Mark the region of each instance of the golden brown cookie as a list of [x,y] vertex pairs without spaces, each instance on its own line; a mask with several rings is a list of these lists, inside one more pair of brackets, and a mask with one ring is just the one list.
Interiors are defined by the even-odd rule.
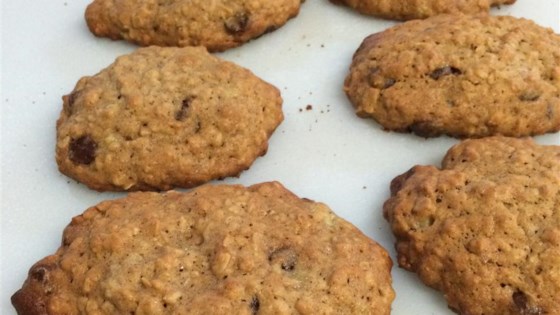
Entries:
[[268,139],[283,118],[280,93],[276,88],[258,78],[246,69],[208,54],[204,48],[169,48],[151,47],[140,49],[131,54],[120,57],[111,65],[94,76],[81,78],[72,93],[64,97],[64,106],[57,124],[57,136],[56,159],[61,172],[97,190],[165,190],[175,187],[190,187],[215,179],[236,175],[248,168],[256,158],[266,153]]
[[205,46],[211,51],[219,51],[238,46],[265,33],[270,32],[282,26],[291,18],[297,16],[302,0],[148,0],[96,0],[87,7],[85,15],[89,29],[97,36],[108,37],[112,39],[124,39],[143,46],[151,45],[168,46]]
[[394,296],[390,273],[392,263],[386,251],[350,224],[337,216],[324,204],[298,198],[278,183],[264,183],[247,188],[240,186],[204,186],[188,193],[169,192],[162,194],[146,192],[130,194],[127,198],[103,202],[74,218],[64,232],[62,245],[56,253],[41,260],[32,267],[23,288],[12,296],[12,302],[20,315],[33,314],[233,314],[388,314]]
[[521,136],[536,135],[560,130],[560,36],[527,20],[510,17],[451,15],[442,15],[423,20],[411,21],[367,37],[355,54],[344,88],[358,115],[362,117],[371,117],[388,130],[411,132],[427,137],[445,134],[458,137],[479,137],[492,135]]
[[331,2],[338,4],[344,4],[364,14],[377,16],[389,19],[404,20],[421,19],[441,14],[450,14],[455,13],[474,14],[488,12],[490,7],[513,3],[517,0],[331,0]]
[[396,245],[399,265],[408,270],[416,272],[424,283],[443,292],[450,308],[460,314],[479,315],[521,315],[560,314],[560,146],[541,146],[529,139],[492,137],[464,141],[450,149],[443,161],[441,170],[431,166],[416,166],[406,173],[394,179],[391,185],[392,197],[384,204],[384,212],[397,239]]

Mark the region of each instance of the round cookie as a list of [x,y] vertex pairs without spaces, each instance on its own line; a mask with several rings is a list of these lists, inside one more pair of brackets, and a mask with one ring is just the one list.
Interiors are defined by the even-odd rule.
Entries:
[[62,245],[56,253],[41,260],[32,267],[22,289],[13,295],[12,302],[20,314],[246,314],[389,314],[394,294],[391,284],[391,261],[385,250],[350,224],[334,214],[326,205],[297,197],[279,184],[272,182],[246,187],[238,186],[204,186],[188,193],[169,192],[162,194],[147,192],[134,193],[125,198],[100,203],[74,218],[64,232]]
[[416,166],[406,173],[394,179],[391,185],[391,197],[384,205],[384,212],[397,239],[398,265],[408,270],[416,272],[424,283],[443,292],[450,308],[460,314],[479,315],[483,314],[516,315],[560,314],[560,180],[560,146],[541,146],[528,139],[492,137],[464,141],[450,149],[443,161],[442,170],[431,166]]
[[504,16],[498,17],[488,16],[442,15],[422,20],[410,21],[366,38],[354,56],[350,71],[345,81],[344,89],[359,116],[373,118],[386,129],[403,132],[413,132],[421,136],[428,137],[444,134],[457,137],[479,137],[493,135],[501,135],[518,137],[560,131],[560,43],[560,36],[527,20]]
[[64,104],[57,126],[56,159],[61,172],[97,190],[165,190],[175,187],[190,187],[215,179],[236,175],[249,167],[256,158],[266,153],[268,139],[283,118],[280,93],[276,88],[258,78],[248,70],[210,55],[203,47],[170,48],[148,47],[118,58],[114,63],[94,76],[81,78],[73,92],[63,98]]
[[491,6],[498,6],[504,4],[512,4],[517,0],[420,0],[330,0],[334,3],[347,5],[361,13],[391,19],[402,20],[421,19],[441,14],[451,14],[455,13],[474,14],[488,12]]
[[219,51],[238,46],[252,39],[274,30],[282,26],[291,18],[298,14],[302,0],[173,0],[95,0],[87,8],[85,16],[89,29],[97,36],[108,37],[112,39],[124,39],[143,46],[153,45],[166,46],[205,46],[211,51]]

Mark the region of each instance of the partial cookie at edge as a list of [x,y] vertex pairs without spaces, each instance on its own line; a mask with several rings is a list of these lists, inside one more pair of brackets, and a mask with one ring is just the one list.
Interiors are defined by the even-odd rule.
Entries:
[[264,183],[247,188],[240,186],[204,186],[187,193],[134,193],[125,198],[102,202],[74,218],[64,232],[63,242],[59,250],[33,266],[23,287],[11,298],[17,310],[31,312],[47,309],[51,315],[97,312],[101,314],[183,314],[187,309],[189,314],[318,314],[389,314],[394,294],[391,284],[391,261],[386,251],[346,221],[337,217],[326,205],[297,197],[277,183]]
[[112,0],[96,0],[87,7],[85,15],[88,26],[96,36],[108,37],[112,39],[124,39],[142,46],[154,45],[163,46],[205,46],[211,51],[220,51],[238,46],[250,40],[272,31],[282,26],[290,19],[298,14],[302,0],[256,1],[240,0],[228,1],[220,0],[214,1],[200,0],[196,1],[180,0],[173,0],[156,3],[149,0],[124,0],[116,2]]
[[492,6],[498,6],[504,4],[513,4],[516,0],[485,0],[483,1],[475,0],[378,0],[329,0],[336,4],[344,4],[356,10],[361,13],[391,19],[401,20],[422,19],[441,14],[451,14],[455,13],[472,14],[487,13]]
[[464,141],[450,149],[444,159],[442,170],[431,166],[416,166],[406,173],[395,178],[391,184],[391,198],[384,204],[384,213],[396,237],[399,266],[417,273],[424,283],[443,292],[451,309],[461,314],[498,314],[502,315],[537,314],[559,314],[560,279],[560,146],[541,146],[528,139],[492,137]]

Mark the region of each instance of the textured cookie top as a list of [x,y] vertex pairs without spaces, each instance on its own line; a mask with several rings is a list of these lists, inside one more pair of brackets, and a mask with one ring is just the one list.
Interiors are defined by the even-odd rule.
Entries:
[[560,36],[527,20],[510,17],[443,15],[419,21],[410,21],[366,38],[354,56],[352,65],[344,87],[359,116],[373,118],[387,129],[405,132],[410,131],[422,136],[436,136],[442,134],[460,137],[478,137],[491,135],[524,136],[556,131],[560,130]]
[[238,46],[265,33],[270,32],[280,27],[290,19],[298,14],[302,0],[145,0],[96,0],[87,7],[85,15],[88,26],[95,35],[107,37],[114,39],[125,39],[140,45],[177,46],[205,46],[211,51],[219,51]]
[[188,193],[170,192],[163,194],[145,192],[132,194],[125,198],[101,203],[74,218],[64,233],[62,246],[54,255],[46,257],[32,267],[23,288],[11,298],[19,314],[295,314],[389,314],[394,295],[390,276],[391,262],[385,250],[364,235],[349,223],[339,218],[325,205],[296,197],[278,183],[265,183],[246,188],[239,186],[204,186]]
[[396,247],[400,266],[417,273],[426,284],[443,292],[451,308],[461,314],[515,314],[519,315],[560,314],[560,146],[539,146],[529,139],[493,137],[477,140],[467,140],[450,149],[443,161],[442,170],[429,166],[417,166],[392,181],[391,186],[392,197],[384,204],[384,212],[397,239]]
[[512,4],[516,0],[330,0],[334,3],[345,4],[361,13],[391,19],[403,20],[420,19],[446,13],[454,13],[475,14],[484,12],[488,12],[491,6],[498,6],[504,4]]
[[277,89],[253,75],[250,71],[212,56],[202,48],[169,48],[149,47],[119,58],[110,66],[94,76],[81,78],[71,94],[64,97],[64,106],[57,124],[57,141],[56,156],[60,171],[98,190],[168,189],[175,186],[190,187],[213,179],[237,175],[267,150],[267,140],[283,118],[281,107],[282,100]]

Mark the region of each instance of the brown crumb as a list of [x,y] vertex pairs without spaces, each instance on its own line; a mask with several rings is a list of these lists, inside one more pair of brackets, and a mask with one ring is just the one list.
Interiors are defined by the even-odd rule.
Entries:
[[312,105],[310,104],[309,103],[306,107],[306,110],[309,111],[313,109]]

